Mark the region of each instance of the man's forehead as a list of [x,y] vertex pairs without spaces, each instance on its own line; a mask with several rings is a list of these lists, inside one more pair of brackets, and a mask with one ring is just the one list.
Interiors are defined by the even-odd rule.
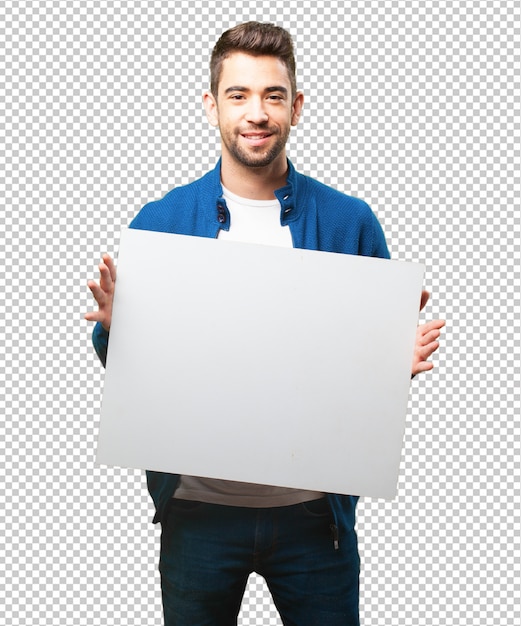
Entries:
[[242,52],[234,52],[223,60],[222,69],[220,79],[219,90],[226,90],[233,85],[240,85],[244,87],[253,86],[257,88],[262,85],[266,88],[268,88],[278,84],[288,89],[291,85],[288,71],[286,66],[282,60],[275,56],[267,55],[253,55]]

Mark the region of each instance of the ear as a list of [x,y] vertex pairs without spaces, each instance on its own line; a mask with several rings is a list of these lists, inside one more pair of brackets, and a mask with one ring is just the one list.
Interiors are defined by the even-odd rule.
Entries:
[[296,126],[300,118],[300,117],[304,102],[304,96],[302,92],[298,91],[295,97],[292,107],[291,125]]
[[216,99],[210,91],[204,93],[203,97],[203,101],[206,113],[207,118],[210,124],[215,127],[219,126],[217,103]]

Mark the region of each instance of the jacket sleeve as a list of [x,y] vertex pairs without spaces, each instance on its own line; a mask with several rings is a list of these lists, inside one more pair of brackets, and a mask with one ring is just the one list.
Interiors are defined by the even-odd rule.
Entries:
[[375,214],[372,212],[373,223],[372,225],[373,229],[373,233],[372,238],[373,242],[372,251],[372,256],[375,257],[387,259],[390,259],[390,255],[383,230]]
[[100,322],[97,322],[94,328],[92,335],[92,340],[96,353],[105,368],[106,363],[109,336],[109,332],[104,329]]

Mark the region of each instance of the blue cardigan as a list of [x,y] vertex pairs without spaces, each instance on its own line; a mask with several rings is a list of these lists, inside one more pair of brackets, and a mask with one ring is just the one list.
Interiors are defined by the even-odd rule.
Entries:
[[[385,258],[390,258],[384,235],[378,220],[367,204],[361,200],[344,194],[296,171],[289,159],[286,186],[276,190],[275,194],[281,205],[281,224],[289,226],[294,247],[298,248]],[[220,160],[216,167],[201,178],[187,185],[172,190],[160,200],[146,204],[130,224],[131,228],[188,235],[216,238],[220,229],[230,230],[230,216],[224,199],[220,176]],[[168,505],[179,482],[179,475],[151,471],[147,471],[148,487],[156,508],[155,523],[164,520],[168,510]],[[334,533],[354,528],[357,496],[327,495],[335,522]],[[98,322],[93,331],[94,348],[104,365],[106,360],[109,335]]]

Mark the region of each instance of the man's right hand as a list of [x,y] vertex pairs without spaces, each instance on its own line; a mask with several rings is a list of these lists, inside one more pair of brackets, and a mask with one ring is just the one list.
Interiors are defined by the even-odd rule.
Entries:
[[108,254],[104,254],[99,265],[100,277],[99,284],[92,280],[88,281],[87,285],[91,291],[98,305],[98,310],[89,312],[84,315],[85,319],[89,321],[100,322],[105,330],[109,332],[111,324],[114,289],[116,277],[116,268],[112,259]]

